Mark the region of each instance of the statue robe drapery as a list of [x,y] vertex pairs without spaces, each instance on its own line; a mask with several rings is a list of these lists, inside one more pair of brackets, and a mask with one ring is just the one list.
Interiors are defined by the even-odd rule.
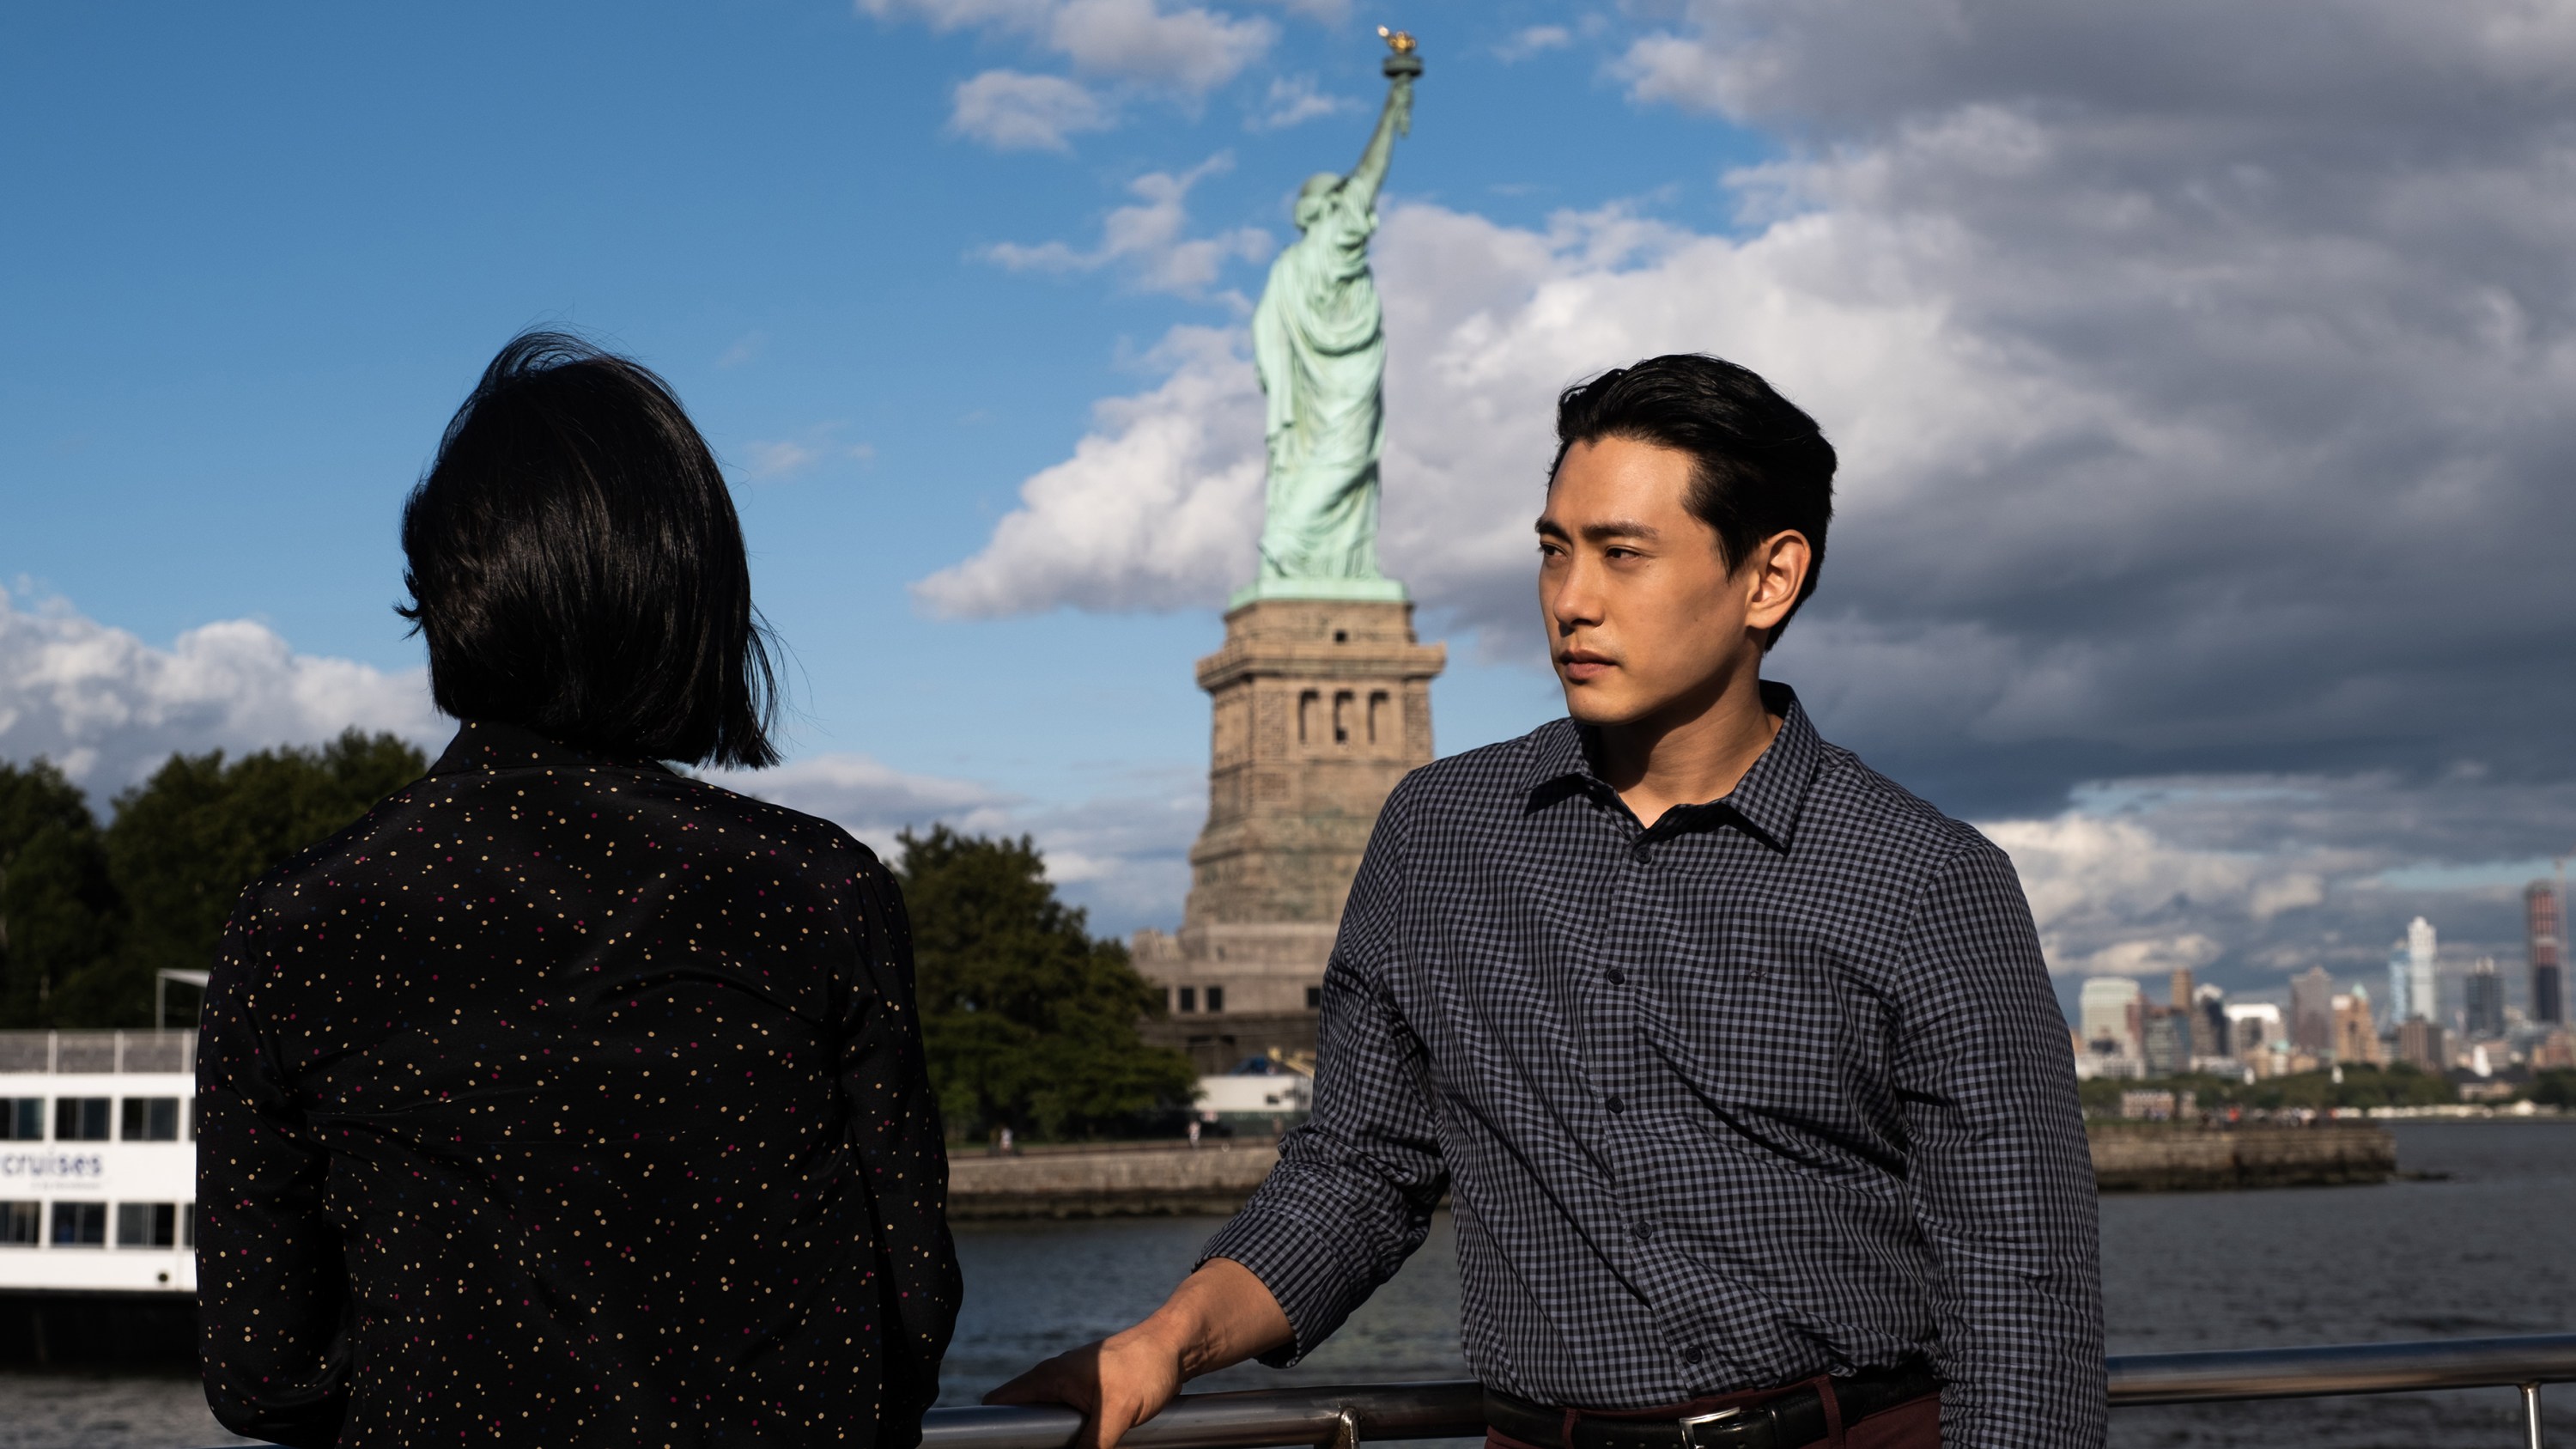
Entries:
[[1374,187],[1344,183],[1318,197],[1320,213],[1275,260],[1252,320],[1256,366],[1266,395],[1267,513],[1259,548],[1264,579],[1373,579],[1378,577],[1375,543],[1379,464],[1385,428],[1381,385],[1385,358],[1381,308],[1365,253],[1375,226]]

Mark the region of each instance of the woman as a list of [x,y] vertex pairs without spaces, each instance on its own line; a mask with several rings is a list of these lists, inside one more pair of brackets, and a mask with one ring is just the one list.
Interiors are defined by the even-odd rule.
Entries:
[[200,1062],[199,1245],[204,1378],[216,1417],[238,1433],[290,1444],[842,1444],[911,1449],[930,1402],[961,1289],[944,1219],[945,1159],[915,1018],[908,932],[897,886],[874,856],[834,825],[684,777],[658,761],[770,765],[771,665],[752,610],[741,531],[716,463],[668,390],[648,371],[559,335],[529,334],[503,350],[452,422],[402,517],[412,618],[427,641],[434,701],[463,726],[426,777],[252,886],[233,913],[205,1009]]

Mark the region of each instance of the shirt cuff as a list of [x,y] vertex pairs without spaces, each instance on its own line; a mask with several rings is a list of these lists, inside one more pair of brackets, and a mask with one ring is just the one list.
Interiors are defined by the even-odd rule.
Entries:
[[1334,1236],[1303,1220],[1301,1215],[1261,1202],[1259,1195],[1203,1246],[1197,1266],[1216,1258],[1230,1259],[1255,1275],[1269,1291],[1291,1324],[1291,1343],[1257,1357],[1259,1362],[1271,1368],[1291,1368],[1338,1328],[1376,1286],[1362,1269],[1344,1259]]

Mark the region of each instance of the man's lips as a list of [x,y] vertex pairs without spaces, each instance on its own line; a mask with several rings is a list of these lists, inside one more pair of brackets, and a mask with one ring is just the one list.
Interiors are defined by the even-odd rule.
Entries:
[[1615,667],[1615,661],[1608,656],[1585,650],[1574,650],[1561,653],[1557,656],[1558,667],[1566,678],[1579,682],[1594,679]]

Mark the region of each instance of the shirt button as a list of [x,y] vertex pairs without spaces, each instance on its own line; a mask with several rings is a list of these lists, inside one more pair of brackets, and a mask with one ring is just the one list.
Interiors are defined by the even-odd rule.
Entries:
[[1651,857],[1650,847],[1642,840],[1633,845],[1630,852],[1634,861],[1641,864],[1648,863]]
[[1624,985],[1628,977],[1622,968],[1612,967],[1607,970],[1607,978],[1613,985]]
[[1632,1225],[1631,1230],[1632,1237],[1639,1242],[1645,1242],[1651,1240],[1656,1231],[1656,1225],[1651,1222],[1641,1221]]
[[1608,1098],[1606,1104],[1609,1111],[1614,1114],[1624,1113],[1625,1104],[1622,1098],[1614,1095]]
[[1687,1347],[1683,1352],[1682,1357],[1685,1364],[1696,1365],[1702,1361],[1704,1354],[1701,1347],[1695,1345]]

